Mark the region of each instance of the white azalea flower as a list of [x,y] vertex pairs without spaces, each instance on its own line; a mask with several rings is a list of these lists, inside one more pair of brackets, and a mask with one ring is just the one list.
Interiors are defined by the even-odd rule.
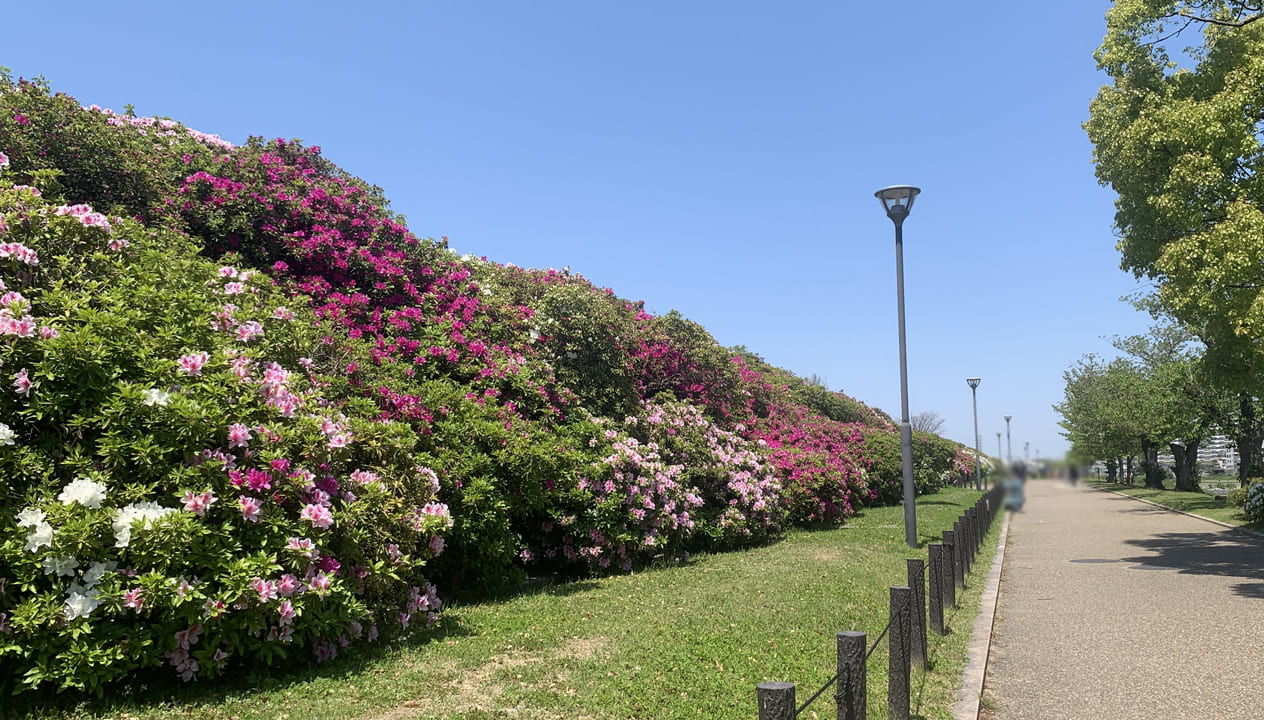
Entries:
[[78,478],[67,485],[59,495],[57,499],[66,505],[77,503],[86,507],[95,509],[100,508],[102,502],[106,496],[106,486],[85,478]]
[[11,428],[6,424],[0,422],[0,445],[14,445],[15,443],[14,439],[15,434]]
[[128,505],[118,510],[112,524],[116,535],[116,547],[124,548],[129,545],[133,528],[138,521],[142,527],[159,520],[164,516],[176,510],[163,507],[155,502],[147,501]]
[[170,393],[156,388],[151,388],[143,391],[143,404],[149,406],[167,406],[170,400]]
[[79,565],[78,560],[71,556],[55,557],[50,556],[43,559],[42,563],[45,575],[68,576],[73,576],[75,570]]
[[99,595],[95,589],[84,587],[76,583],[71,585],[68,592],[68,598],[65,607],[68,622],[78,618],[87,616],[100,605]]
[[83,573],[83,581],[87,588],[94,588],[100,581],[104,575],[117,569],[117,563],[113,561],[108,562],[92,562],[88,570]]
[[28,535],[26,548],[25,549],[30,552],[37,552],[40,547],[51,547],[53,536],[53,529],[50,524],[41,520],[33,526],[32,532]]
[[20,527],[35,527],[46,520],[46,515],[42,510],[35,508],[26,508],[17,515],[17,525]]

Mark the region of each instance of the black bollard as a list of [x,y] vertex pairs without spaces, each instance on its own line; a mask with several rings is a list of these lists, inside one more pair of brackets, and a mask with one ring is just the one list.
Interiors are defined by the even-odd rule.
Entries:
[[929,566],[928,570],[929,578],[929,628],[940,635],[945,635],[943,611],[946,594],[944,586],[945,578],[947,577],[947,584],[951,587],[951,578],[943,572],[943,558],[944,546],[940,544],[929,544]]
[[835,697],[837,709],[837,720],[867,720],[867,674],[866,657],[867,647],[866,632],[846,631],[837,634],[837,691]]
[[757,685],[758,720],[794,720],[796,711],[795,694],[795,684],[788,682],[767,682]]
[[911,598],[911,588],[898,586],[890,588],[890,628],[888,638],[889,644],[888,695],[888,720],[909,720],[911,679],[911,656],[912,633],[910,612]]
[[926,610],[925,593],[925,568],[924,561],[920,559],[907,559],[908,586],[911,590],[911,611],[912,649],[911,656],[913,665],[920,669],[925,669],[927,664]]

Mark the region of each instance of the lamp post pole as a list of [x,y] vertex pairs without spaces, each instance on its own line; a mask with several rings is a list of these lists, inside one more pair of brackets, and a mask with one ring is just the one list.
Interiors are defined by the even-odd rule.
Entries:
[[1012,464],[1012,449],[1010,429],[1010,423],[1012,416],[1010,415],[1005,415],[1004,419],[1006,423],[1006,446],[1007,450],[1006,455],[1006,460],[1007,464]]
[[1002,449],[1001,440],[1002,432],[997,430],[996,434],[998,442],[998,457],[997,455],[998,460],[1003,457],[1003,453]]
[[909,412],[905,328],[902,225],[921,189],[911,186],[892,186],[874,192],[895,227],[898,326],[901,397],[901,449],[903,472],[903,489],[906,544],[911,548],[918,548],[917,538],[912,456],[912,439]]
[[1030,457],[1029,449],[1030,447],[1030,442],[1028,441],[1024,443],[1024,459],[1029,461]]
[[981,378],[973,377],[966,380],[972,391],[972,396],[974,420],[975,449],[976,471],[976,490],[982,490],[980,455],[980,438],[978,430],[977,399],[977,388],[981,382]]

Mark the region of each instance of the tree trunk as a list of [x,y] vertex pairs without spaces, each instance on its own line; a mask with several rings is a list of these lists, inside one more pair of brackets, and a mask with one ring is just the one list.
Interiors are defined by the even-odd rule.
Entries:
[[1157,460],[1158,451],[1160,446],[1158,442],[1143,437],[1141,442],[1142,448],[1142,457],[1141,462],[1145,486],[1157,489],[1163,489],[1163,471]]
[[1195,439],[1183,445],[1175,442],[1169,444],[1174,456],[1174,471],[1176,475],[1175,491],[1195,492],[1200,491],[1198,480],[1197,464],[1198,448],[1201,440]]
[[1135,477],[1133,465],[1133,460],[1132,456],[1128,456],[1124,460],[1125,476],[1126,484],[1132,486],[1134,482]]
[[1264,440],[1264,419],[1257,415],[1256,400],[1245,393],[1239,395],[1240,418],[1234,440],[1239,455],[1238,476],[1240,486],[1245,487],[1251,478],[1255,463],[1260,454],[1261,444]]
[[1113,484],[1117,484],[1119,480],[1119,469],[1117,460],[1113,458],[1106,461],[1106,466],[1108,474],[1108,481]]

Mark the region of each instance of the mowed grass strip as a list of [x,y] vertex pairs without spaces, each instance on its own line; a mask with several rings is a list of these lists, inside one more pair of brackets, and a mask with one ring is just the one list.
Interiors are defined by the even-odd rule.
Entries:
[[[800,704],[834,675],[836,633],[845,629],[866,631],[871,645],[887,623],[889,587],[907,583],[906,558],[926,558],[925,543],[935,542],[980,493],[949,488],[918,500],[918,530],[923,547],[915,552],[904,545],[902,507],[868,509],[839,529],[794,532],[777,545],[748,551],[700,556],[683,565],[548,586],[506,600],[450,607],[434,631],[403,646],[339,660],[280,679],[180,689],[178,695],[118,697],[67,707],[28,708],[28,716],[131,720],[174,717],[365,720],[527,718],[753,718],[756,714],[755,685],[766,680],[795,681]],[[994,526],[956,608],[945,611],[950,635],[929,635],[931,672],[914,671],[912,707],[916,716],[947,719],[966,657],[966,648],[998,532]],[[884,639],[869,662],[869,717],[886,718],[887,653]],[[831,688],[800,717],[827,718],[835,715]]]
[[1160,490],[1143,486],[1133,486],[1111,483],[1104,481],[1088,480],[1090,486],[1113,491],[1152,502],[1162,506],[1198,515],[1232,525],[1244,527],[1264,532],[1264,522],[1249,523],[1241,508],[1230,505],[1225,501],[1202,492],[1180,492],[1166,489]]

